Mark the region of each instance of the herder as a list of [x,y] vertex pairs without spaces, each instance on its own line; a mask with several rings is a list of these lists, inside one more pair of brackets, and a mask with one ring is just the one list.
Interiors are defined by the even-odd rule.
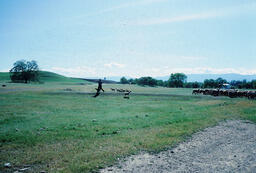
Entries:
[[99,79],[98,84],[98,88],[95,88],[97,92],[96,93],[93,97],[95,97],[99,96],[101,89],[104,93],[104,91],[102,87],[102,83],[101,79]]

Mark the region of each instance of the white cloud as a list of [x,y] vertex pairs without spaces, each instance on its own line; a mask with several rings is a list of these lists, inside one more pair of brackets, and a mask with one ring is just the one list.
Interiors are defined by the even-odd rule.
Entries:
[[147,5],[149,4],[163,2],[168,0],[141,0],[139,1],[125,3],[120,5],[105,9],[102,10],[94,13],[92,15],[100,14],[104,14],[105,13],[110,12],[121,9],[126,8],[134,7],[143,5]]
[[224,8],[214,10],[206,12],[199,13],[186,15],[181,16],[167,17],[156,18],[146,19],[142,19],[135,21],[127,22],[129,25],[142,26],[154,25],[165,24],[169,23],[180,22],[196,20],[208,19],[213,18],[231,15],[243,12],[246,12],[250,10],[255,10],[256,4],[254,1],[253,3],[241,4],[241,5]]
[[82,77],[93,76],[97,76],[98,74],[97,69],[95,68],[82,66],[82,67],[65,68],[61,67],[53,67],[49,69],[44,69],[44,70],[53,72],[63,75],[71,77]]
[[[125,76],[123,75],[129,74],[129,72],[122,69],[121,71],[120,68],[126,67],[124,66],[126,65],[113,62],[111,63],[105,64],[101,66],[93,67],[85,66],[67,67],[69,68],[59,67],[53,67],[46,69],[44,69],[42,70],[54,72],[65,76],[72,77],[78,77],[82,78],[91,77],[99,77],[114,76],[118,76],[120,75]],[[113,67],[117,67],[118,68],[113,68]]]
[[[169,0],[137,0],[133,2],[129,2],[118,5],[112,7],[99,10],[85,15],[78,16],[77,19],[81,20],[81,18],[95,16],[100,15],[111,12],[122,9],[134,7],[146,5],[151,5],[149,4],[164,2]],[[73,17],[71,20],[75,20]]]
[[[126,53],[127,57],[132,57],[135,59],[147,59],[147,62],[155,63],[166,66],[164,65],[170,64],[170,62],[174,62],[174,61],[178,60],[183,63],[188,63],[201,60],[205,60],[208,58],[203,56],[184,55],[180,55],[170,54],[158,52],[154,53],[156,52],[151,53],[147,52],[128,52]],[[177,63],[176,61],[175,63]]]
[[60,67],[53,67],[49,69],[42,69],[44,70],[53,72],[67,76],[72,77],[79,77],[83,78],[90,77],[98,77],[103,78],[101,77],[120,76],[129,76],[135,78],[146,76],[158,77],[161,76],[168,76],[172,73],[176,73],[195,74],[223,74],[234,73],[246,75],[256,75],[256,69],[236,68],[215,68],[207,67],[185,68],[173,68],[169,66],[157,67],[150,67],[136,66],[129,68],[125,68],[121,70],[111,68],[102,66],[100,67],[86,67],[81,67],[66,68]]
[[239,74],[248,75],[256,74],[256,69],[249,69],[241,68],[237,69],[233,68],[212,68],[206,67],[188,68],[177,68],[165,67],[163,68],[149,68],[144,70],[142,74],[138,74],[139,76],[142,75],[146,75],[148,76],[149,74],[154,77],[159,76],[164,76],[169,75],[172,73],[177,73],[194,74],[222,74],[235,73]]
[[154,25],[170,23],[176,22],[180,22],[194,20],[204,19],[217,17],[223,15],[220,13],[216,13],[212,12],[214,13],[207,13],[195,14],[183,16],[179,16],[168,18],[161,18],[147,19],[134,22],[130,23],[132,25],[140,25],[144,26],[149,25]]
[[10,69],[1,69],[0,72],[9,72]]
[[115,67],[120,68],[124,68],[125,66],[126,65],[115,62],[110,62],[112,63],[107,63],[103,65],[106,67],[111,68]]

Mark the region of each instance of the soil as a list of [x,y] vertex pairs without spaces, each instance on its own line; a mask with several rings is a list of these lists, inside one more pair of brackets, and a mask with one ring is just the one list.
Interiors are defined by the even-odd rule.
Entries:
[[157,173],[162,172],[166,173],[173,172],[239,172],[244,173],[249,172],[256,173],[256,125],[249,121],[235,120],[229,120],[231,121],[222,122],[216,126],[207,128],[204,130],[194,134],[188,141],[181,143],[174,148],[166,151],[163,151],[157,154],[141,153],[138,155],[134,155],[124,159],[117,165],[100,170],[102,173],[115,172],[131,172],[138,173],[153,172]]

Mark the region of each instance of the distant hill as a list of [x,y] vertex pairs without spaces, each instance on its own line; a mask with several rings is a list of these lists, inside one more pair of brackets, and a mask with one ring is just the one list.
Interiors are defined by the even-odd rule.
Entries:
[[[91,82],[98,83],[99,79],[98,78],[94,79],[88,78],[77,78],[80,79]],[[119,82],[111,80],[108,80],[102,79],[103,84],[104,83],[115,84],[119,83]]]
[[188,77],[188,81],[195,81],[202,82],[206,79],[216,79],[220,77],[224,79],[225,79],[230,82],[232,80],[240,80],[240,81],[245,79],[245,80],[249,81],[254,80],[256,80],[256,75],[244,75],[231,73],[229,74],[193,74],[187,75]]
[[83,80],[76,78],[66,77],[62,75],[60,75],[56,73],[45,71],[40,71],[39,76],[39,80],[43,82],[84,82]]
[[[76,78],[72,78],[63,76],[56,73],[45,71],[40,71],[39,74],[39,78],[40,82],[79,82],[83,83],[86,81]],[[0,82],[9,82],[11,81],[10,78],[9,72],[0,72]]]
[[[106,77],[107,80],[112,80],[113,81],[120,82],[120,80],[123,76],[109,76],[111,77]],[[126,79],[129,79],[133,77],[125,76],[124,76]]]
[[[227,80],[227,81],[236,80],[242,80],[246,79],[247,81],[256,80],[256,75],[244,75],[231,73],[229,74],[186,74],[188,78],[187,79],[188,82],[193,82],[195,81],[202,82],[206,79],[216,79],[220,77]],[[60,75],[56,73],[45,71],[40,71],[39,76],[40,74],[40,81],[45,82],[79,82],[84,83],[85,81],[94,82],[100,78],[94,77],[96,78],[76,78],[66,77],[62,75]],[[109,76],[111,77],[106,77],[106,80],[102,81],[105,83],[113,83],[120,82],[120,78],[123,76]],[[0,72],[0,82],[10,82],[9,72]],[[153,77],[156,79],[165,81],[169,79],[169,76],[162,76],[158,77]],[[128,79],[132,77],[124,76]]]
[[[232,73],[228,74],[186,74],[188,78],[187,79],[188,82],[196,82],[194,81],[202,82],[206,79],[216,79],[220,77],[227,80],[227,81],[236,80],[242,80],[246,79],[247,81],[256,80],[256,75],[244,75]],[[122,76],[111,76],[106,78],[109,80],[111,80],[119,82]],[[164,81],[168,80],[170,76],[161,76],[157,77],[153,77],[156,79],[160,80],[164,80]],[[133,77],[130,77],[126,76],[125,75],[126,79],[129,79]]]
[[[188,78],[187,79],[188,82],[196,82],[194,81],[202,82],[206,79],[216,79],[220,77],[227,80],[229,83],[232,80],[242,80],[246,79],[247,81],[256,80],[256,75],[243,75],[239,74],[231,73],[229,74],[186,74]],[[160,77],[156,77],[156,79],[167,80],[169,79],[169,76],[164,76]]]

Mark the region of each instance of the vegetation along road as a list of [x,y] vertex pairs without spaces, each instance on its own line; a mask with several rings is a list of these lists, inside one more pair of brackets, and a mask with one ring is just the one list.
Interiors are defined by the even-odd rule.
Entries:
[[[0,88],[0,172],[13,172],[27,167],[27,172],[94,172],[117,163],[121,159],[127,156],[144,152],[151,152],[155,153],[172,148],[192,135],[207,127],[217,125],[220,121],[243,119],[256,123],[256,101],[243,98],[216,97],[201,95],[192,95],[192,89],[185,89],[154,87],[141,87],[136,85],[104,84],[103,87],[106,92],[96,98],[92,98],[97,85],[89,83],[83,80],[67,78],[47,72],[41,79],[44,83],[38,84],[18,84],[8,83],[3,79],[0,83],[7,86]],[[119,88],[132,90],[130,99],[124,99],[120,94],[116,94],[109,88]],[[10,163],[9,167],[5,167],[5,163]]]

